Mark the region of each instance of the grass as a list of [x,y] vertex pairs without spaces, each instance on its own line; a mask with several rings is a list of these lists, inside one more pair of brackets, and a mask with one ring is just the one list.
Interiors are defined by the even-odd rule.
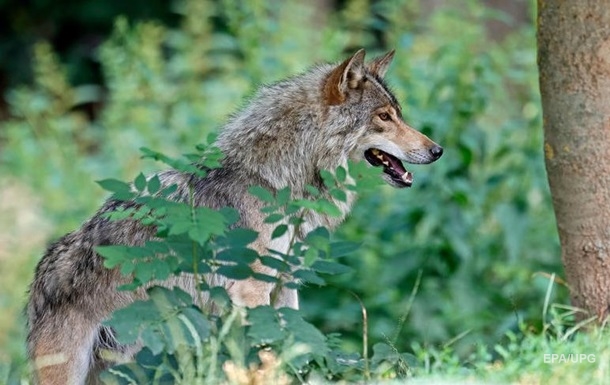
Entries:
[[[527,385],[550,384],[573,384],[604,385],[610,383],[610,332],[605,328],[598,328],[586,333],[578,333],[567,339],[547,333],[542,334],[527,332],[520,337],[508,334],[506,343],[496,346],[492,354],[482,351],[465,362],[460,360],[449,350],[438,349],[429,347],[421,352],[421,366],[411,368],[411,375],[405,379],[396,379],[389,375],[385,378],[378,373],[373,375],[374,379],[365,383],[390,385],[407,384],[411,385],[448,384],[512,384]],[[313,379],[312,384],[328,382]]]

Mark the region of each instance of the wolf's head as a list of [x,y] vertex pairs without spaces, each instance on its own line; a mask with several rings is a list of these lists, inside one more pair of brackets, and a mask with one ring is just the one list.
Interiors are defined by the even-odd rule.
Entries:
[[403,162],[414,164],[428,164],[440,158],[443,152],[442,147],[408,125],[403,121],[401,108],[395,97],[385,84],[383,78],[394,56],[394,50],[367,63],[364,62],[365,52],[362,48],[351,57],[332,69],[324,81],[322,91],[324,100],[328,107],[328,120],[341,122],[352,131],[351,137],[356,139],[349,143],[349,157],[353,160],[360,160],[364,159],[374,167],[383,167],[384,179],[391,185],[397,187],[410,187],[413,181],[413,175],[404,167]]

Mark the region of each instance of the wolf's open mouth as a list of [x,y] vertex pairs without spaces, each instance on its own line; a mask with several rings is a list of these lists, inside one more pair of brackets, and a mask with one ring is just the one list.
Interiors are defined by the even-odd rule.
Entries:
[[372,166],[376,167],[383,166],[383,171],[398,185],[402,187],[411,187],[413,180],[413,176],[411,172],[407,171],[400,160],[396,157],[379,149],[372,148],[365,151],[365,158]]

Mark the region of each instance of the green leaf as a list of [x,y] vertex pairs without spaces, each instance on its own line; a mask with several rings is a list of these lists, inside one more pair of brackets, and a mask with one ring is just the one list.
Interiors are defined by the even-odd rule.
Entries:
[[393,364],[399,359],[399,356],[395,349],[394,349],[389,345],[385,343],[380,342],[373,345],[373,356],[371,360],[372,365],[376,367],[382,362],[385,361],[389,362]]
[[291,192],[289,187],[286,187],[279,190],[276,195],[276,203],[281,206],[287,204],[289,201],[291,196]]
[[[120,271],[122,275],[127,276],[131,274],[132,274],[135,269],[135,263],[132,262],[134,261],[125,261],[120,264]],[[136,287],[140,286],[139,283]]]
[[314,229],[307,234],[304,240],[306,244],[314,246],[318,248],[322,248],[327,247],[329,243],[330,233],[328,229],[321,226]]
[[270,345],[279,341],[285,338],[285,334],[280,325],[280,319],[275,309],[269,306],[260,306],[249,310],[248,311],[247,319],[250,325],[248,328],[247,334],[252,340],[254,346],[266,345]]
[[209,338],[212,328],[211,324],[208,319],[206,319],[202,312],[198,309],[191,306],[181,310],[181,321],[185,323],[190,332],[195,333],[195,335],[199,341],[204,341]]
[[350,160],[349,167],[349,175],[355,180],[356,186],[356,191],[363,192],[372,190],[377,188],[384,183],[382,177],[382,168],[378,167],[370,167],[366,161],[352,162]]
[[166,348],[165,339],[162,334],[157,328],[144,328],[141,333],[140,337],[143,345],[147,347],[154,354],[159,354],[163,352]]
[[284,235],[288,230],[288,226],[285,224],[281,224],[274,229],[272,233],[271,238],[274,239],[278,238]]
[[323,180],[324,185],[327,187],[334,187],[335,185],[335,179],[332,173],[327,170],[322,170],[321,169],[320,174]]
[[299,208],[303,208],[312,210],[317,211],[318,207],[318,205],[316,201],[312,201],[303,199],[299,199],[292,202],[291,203],[292,206],[295,206]]
[[277,212],[279,208],[279,206],[275,205],[269,205],[271,206],[267,206],[260,208],[260,212],[266,214],[272,214]]
[[343,214],[341,210],[334,204],[326,199],[323,199],[318,201],[319,207],[317,211],[328,215],[332,217],[341,217]]
[[149,194],[153,195],[158,192],[161,186],[161,183],[158,175],[155,175],[148,180],[147,189],[149,193]]
[[314,197],[316,197],[320,195],[320,190],[315,187],[311,185],[306,185],[305,187],[306,191]]
[[293,204],[287,204],[285,207],[284,212],[285,216],[291,216],[294,214],[298,213],[301,208]]
[[132,344],[138,339],[142,330],[153,320],[159,319],[162,316],[157,307],[150,299],[146,301],[136,301],[124,308],[119,309],[114,312],[109,320],[103,323],[112,327],[116,332],[118,342],[125,344]]
[[134,183],[135,188],[140,192],[142,192],[145,190],[147,183],[146,178],[143,173],[139,173],[137,177],[135,178]]
[[335,258],[348,255],[360,249],[363,243],[359,242],[341,241],[340,241],[330,243],[329,256]]
[[274,283],[275,284],[279,282],[280,280],[278,277],[264,274],[260,273],[253,273],[251,278],[264,282]]
[[285,329],[294,337],[294,341],[308,346],[310,352],[318,356],[324,357],[328,354],[329,348],[324,335],[315,327],[303,319],[300,312],[294,309],[288,308],[280,308],[279,312],[285,324]]
[[271,203],[275,203],[275,198],[272,193],[268,190],[260,186],[250,186],[252,187],[248,188],[248,192],[258,198],[264,202]]
[[308,248],[305,252],[303,256],[303,264],[308,267],[313,265],[313,264],[319,257],[319,252],[320,251],[315,248]]
[[155,354],[163,352],[173,353],[181,346],[195,348],[210,335],[211,326],[209,322],[200,311],[191,305],[192,299],[187,293],[179,289],[169,289],[162,287],[154,286],[147,291],[149,299],[145,301],[137,301],[122,309],[115,312],[106,324],[114,328],[120,335],[119,340],[131,343],[138,340]]
[[143,153],[142,158],[148,158],[156,160],[166,164],[179,171],[187,173],[193,173],[198,174],[200,170],[198,167],[188,160],[169,157],[159,152],[151,150],[145,147],[141,147],[140,150]]
[[133,219],[140,221],[144,218],[146,218],[151,214],[151,210],[145,206],[139,206],[133,213]]
[[299,279],[303,281],[318,285],[325,285],[326,282],[312,271],[313,270],[303,269],[299,269],[294,272],[293,275],[294,278]]
[[101,255],[104,259],[104,267],[111,269],[124,262],[132,259],[132,248],[128,246],[118,245],[110,245],[106,246],[97,246],[95,249],[97,253]]
[[172,184],[172,185],[164,187],[164,188],[158,191],[158,195],[162,197],[168,198],[169,196],[177,191],[178,187],[178,185],[176,184]]
[[330,194],[331,196],[339,201],[343,202],[347,202],[347,195],[345,191],[337,188],[330,190]]
[[290,265],[278,258],[267,256],[261,256],[260,259],[261,263],[265,266],[272,268],[280,272],[286,272],[290,270]]
[[224,249],[217,253],[216,258],[220,261],[224,261],[233,262],[241,264],[248,264],[252,263],[258,259],[259,255],[255,250],[249,248],[243,247],[235,247],[233,248]]
[[311,266],[312,269],[320,273],[329,274],[333,275],[336,274],[343,274],[352,271],[352,268],[342,264],[336,262],[324,260],[316,260]]
[[183,303],[176,294],[178,293],[168,288],[157,286],[153,286],[147,290],[148,296],[162,316],[165,317],[169,316]]
[[239,213],[236,209],[229,207],[224,207],[218,210],[218,212],[225,218],[225,222],[226,226],[229,226],[234,224],[239,221],[240,218]]
[[227,242],[226,246],[239,247],[244,247],[248,245],[256,240],[258,236],[258,232],[251,229],[243,228],[235,228],[228,231],[225,235]]
[[237,265],[221,265],[216,271],[216,273],[231,279],[240,280],[246,279],[252,275],[252,271],[248,265],[242,264]]
[[154,273],[154,267],[149,263],[140,263],[135,266],[135,268],[134,277],[139,281],[143,283],[149,282],[153,277]]
[[136,210],[136,209],[132,207],[128,208],[120,207],[115,210],[115,211],[103,213],[102,216],[109,219],[114,221],[126,219],[132,216]]
[[230,305],[231,304],[231,300],[224,287],[216,286],[214,287],[209,288],[210,297],[214,302],[216,304],[221,307],[226,307]]
[[[187,229],[189,237],[194,241],[198,242],[200,245],[204,245],[212,235],[222,235],[226,230],[226,219],[224,215],[218,211],[205,207],[196,207],[194,215],[194,223],[186,221],[182,223],[182,227],[178,227],[180,231]],[[178,230],[171,229],[170,234],[179,234]]]
[[289,225],[296,226],[294,227],[299,226],[306,222],[305,221],[303,218],[296,216],[289,218]]
[[140,262],[135,265],[134,274],[135,278],[141,282],[146,283],[154,279],[161,281],[167,279],[177,265],[175,256],[166,256],[163,258],[157,258],[155,257],[150,260],[144,262]]
[[344,168],[341,166],[339,166],[335,171],[335,175],[337,179],[337,181],[341,183],[345,182],[347,173],[346,172],[345,168]]
[[97,184],[100,185],[103,189],[111,192],[120,194],[127,193],[131,193],[131,186],[127,183],[116,179],[107,179],[96,181]]
[[274,213],[269,215],[265,218],[264,223],[275,223],[280,221],[284,219],[284,215],[278,213]]

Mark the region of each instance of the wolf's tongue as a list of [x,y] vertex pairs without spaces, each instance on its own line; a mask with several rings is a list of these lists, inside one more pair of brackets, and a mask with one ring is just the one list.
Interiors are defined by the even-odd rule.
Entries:
[[390,165],[390,167],[395,173],[403,179],[404,175],[408,173],[400,160],[392,156],[385,156],[385,158],[389,161]]
[[399,159],[392,156],[384,152],[384,160],[387,160],[389,162],[389,166],[386,166],[398,177],[404,182],[408,184],[413,183],[413,174],[406,170],[402,163]]
[[383,157],[388,163],[387,167],[396,177],[400,179],[409,186],[412,185],[413,177],[412,173],[407,171],[399,159],[386,153],[383,153]]

